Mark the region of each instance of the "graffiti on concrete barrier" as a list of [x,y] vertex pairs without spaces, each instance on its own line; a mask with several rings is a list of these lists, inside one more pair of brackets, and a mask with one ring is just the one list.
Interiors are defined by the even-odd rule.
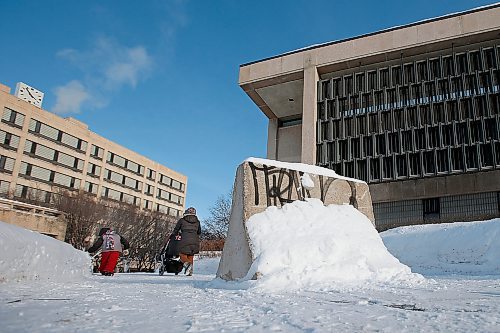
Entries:
[[[255,205],[261,205],[260,199],[261,193],[265,193],[266,203],[267,206],[282,206],[287,203],[297,200],[303,200],[306,198],[311,198],[311,192],[302,185],[301,178],[305,173],[301,171],[288,169],[265,165],[257,166],[253,163],[249,162],[253,177],[255,200]],[[350,204],[357,208],[356,191],[355,184],[346,180],[323,176],[319,175],[320,199],[324,203],[329,191],[334,191],[336,182],[347,182],[351,189]],[[264,182],[264,188],[259,188],[259,178],[263,176]]]

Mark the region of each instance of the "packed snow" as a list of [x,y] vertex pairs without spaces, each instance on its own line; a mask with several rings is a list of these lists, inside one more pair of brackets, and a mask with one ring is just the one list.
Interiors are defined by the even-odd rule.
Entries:
[[413,271],[428,275],[456,274],[469,275],[500,275],[500,219],[492,219],[492,220],[476,222],[462,222],[432,225],[423,225],[400,227],[381,233],[384,242],[391,253],[398,257],[400,261],[412,267]]
[[[303,255],[311,249],[324,260],[329,272],[339,273],[341,278],[347,277],[347,270],[332,270],[334,266],[324,255],[332,250],[323,236],[324,228],[311,227],[313,217],[322,222],[322,208],[315,215],[303,216],[305,226],[296,232],[298,241],[290,241],[291,233],[281,232],[288,239],[291,252],[276,254],[276,260],[268,251],[268,239],[264,237],[254,244],[262,256],[255,262],[262,270],[262,281],[226,282],[215,278],[219,258],[195,258],[193,277],[181,275],[144,273],[116,274],[112,277],[88,274],[88,255],[56,240],[0,222],[0,250],[1,273],[31,266],[31,274],[39,278],[10,278],[0,281],[0,332],[156,332],[432,332],[500,332],[500,275],[434,275],[442,264],[432,266],[433,276],[424,283],[412,283],[412,279],[420,280],[419,275],[410,273],[403,265],[384,251],[382,242],[362,227],[366,222],[356,220],[347,230],[357,229],[366,236],[356,236],[353,245],[349,243],[342,229],[335,229],[340,235],[331,236],[336,248],[344,254],[339,256],[359,280],[357,284],[346,284],[337,281],[320,290],[313,281],[327,281],[321,278],[322,265],[313,266],[319,271],[317,277],[310,277],[308,272],[296,271],[298,282],[291,275],[281,281],[290,288],[266,279],[280,273],[293,274],[292,263],[312,272],[308,264],[312,261],[299,259],[292,254]],[[435,245],[434,241],[427,243],[445,229],[449,230],[449,225],[420,226],[421,232],[411,232],[412,226],[383,233],[382,237],[389,244],[407,242],[422,245],[408,254],[406,249],[397,250],[393,245],[387,245],[393,255],[411,267],[412,271],[428,272],[408,259],[423,252],[426,264],[441,257],[431,250]],[[461,248],[477,251],[486,246],[494,251],[493,232],[496,221],[476,223],[484,227],[474,230],[474,223],[452,225],[462,230]],[[396,273],[406,275],[410,281],[387,281],[387,277]],[[345,209],[325,207],[329,211],[349,215]],[[41,260],[34,264],[33,254],[46,253]],[[309,228],[316,230],[315,239],[309,239]],[[281,286],[277,290],[255,287],[260,286]],[[66,279],[60,279],[64,272],[75,272]],[[266,216],[286,214],[271,210]],[[302,208],[291,206],[290,210],[298,213]],[[375,246],[373,253],[365,253],[369,246]],[[308,247],[295,250],[296,245],[304,246],[307,241]],[[270,224],[285,223],[278,218]],[[267,256],[273,263],[267,264],[263,259]],[[315,201],[303,203],[315,207]],[[491,255],[492,263],[500,256]],[[488,245],[484,245],[479,239],[486,240]],[[440,244],[448,240],[445,236]],[[275,226],[265,226],[271,230]]]
[[[337,178],[359,183],[364,183],[364,181],[339,175],[333,170],[313,165],[301,163],[297,163],[285,162],[273,160],[258,158],[250,157],[245,160],[245,162],[252,162],[257,164],[261,164],[270,166],[274,166],[279,168],[295,170],[310,174],[321,175],[329,177]],[[314,186],[314,184],[311,185]]]
[[339,285],[358,286],[368,286],[381,283],[397,283],[416,284],[424,282],[424,278],[418,274],[413,274],[409,267],[402,264],[388,252],[375,228],[367,217],[350,205],[325,205],[318,199],[307,199],[307,201],[295,201],[280,208],[274,206],[268,207],[264,212],[252,215],[246,224],[253,255],[256,259],[252,265],[245,279],[251,279],[258,274],[257,287],[267,290],[294,290],[298,289],[317,290],[327,290],[338,289]]
[[2,222],[0,222],[0,282],[12,281],[35,280],[41,280],[57,282],[72,281],[77,281],[82,279],[91,275],[89,254],[82,251],[77,250],[70,245],[47,236],[13,225]]

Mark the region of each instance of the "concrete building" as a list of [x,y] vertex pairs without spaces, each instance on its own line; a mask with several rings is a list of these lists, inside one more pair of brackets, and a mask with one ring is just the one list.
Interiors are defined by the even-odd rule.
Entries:
[[[10,88],[0,84],[0,110],[2,110],[2,119],[0,123],[0,195],[12,194],[14,198],[25,198],[29,195],[34,196],[41,202],[50,203],[61,189],[73,191],[82,190],[104,198],[136,205],[144,209],[157,211],[177,217],[184,211],[187,186],[187,177],[124,147],[104,138],[89,130],[87,125],[73,118],[62,118],[40,108],[43,94],[25,85],[18,85],[15,96],[10,94]],[[26,89],[32,89],[26,98]]]
[[377,228],[383,230],[400,225],[484,219],[500,216],[500,13],[500,5],[496,4],[467,11],[338,41],[313,46],[240,66],[239,85],[269,119],[267,159],[314,164],[332,169],[341,175],[365,180],[370,186]]

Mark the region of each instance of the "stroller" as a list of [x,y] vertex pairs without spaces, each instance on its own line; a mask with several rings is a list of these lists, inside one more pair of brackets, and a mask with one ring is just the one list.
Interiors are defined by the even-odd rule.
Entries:
[[178,248],[178,244],[180,240],[180,236],[176,236],[172,235],[169,240],[165,247],[160,254],[160,260],[159,275],[164,275],[165,272],[169,273],[173,273],[177,275],[182,271],[183,267],[183,263],[180,261]]

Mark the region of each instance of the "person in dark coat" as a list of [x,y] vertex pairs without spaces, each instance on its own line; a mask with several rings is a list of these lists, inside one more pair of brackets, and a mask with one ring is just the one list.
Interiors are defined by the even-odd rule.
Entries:
[[101,228],[99,232],[99,236],[92,246],[86,250],[91,253],[95,252],[101,248],[101,261],[99,269],[102,275],[110,276],[114,275],[114,272],[120,255],[124,250],[128,251],[129,246],[129,242],[122,236],[121,236],[109,228]]
[[184,264],[184,273],[190,276],[193,274],[194,255],[199,253],[200,245],[201,224],[196,215],[196,208],[190,207],[185,210],[183,217],[179,219],[172,233],[171,237],[176,236],[180,233],[181,238],[178,245],[180,259]]

